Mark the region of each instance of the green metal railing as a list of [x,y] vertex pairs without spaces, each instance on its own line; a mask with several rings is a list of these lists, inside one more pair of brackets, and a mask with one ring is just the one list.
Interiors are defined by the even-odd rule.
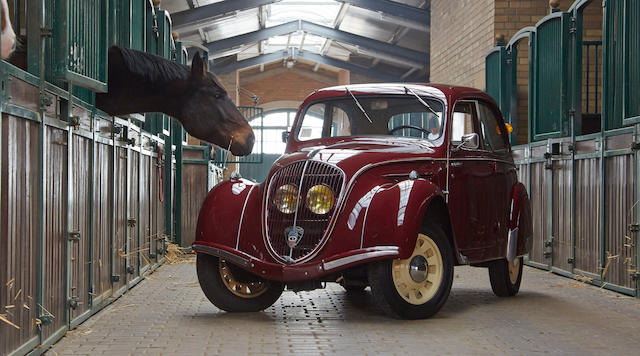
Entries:
[[107,37],[108,17],[104,16],[108,11],[108,0],[58,0],[49,3],[53,8],[52,27],[51,27],[54,46],[52,45],[54,65],[52,69],[54,77],[75,85],[91,89],[97,92],[107,92]]

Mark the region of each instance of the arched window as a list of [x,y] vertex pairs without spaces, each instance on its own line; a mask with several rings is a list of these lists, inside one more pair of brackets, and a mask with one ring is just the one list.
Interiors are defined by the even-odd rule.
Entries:
[[[261,147],[264,154],[280,154],[284,153],[286,145],[282,140],[282,133],[286,131],[290,131],[297,111],[293,109],[282,109],[280,110],[274,110],[264,113],[263,124],[263,130],[262,135],[258,132],[260,125],[260,120],[256,119],[250,121],[250,125],[254,128],[256,139],[254,152],[260,152]],[[262,137],[263,142],[260,142]]]

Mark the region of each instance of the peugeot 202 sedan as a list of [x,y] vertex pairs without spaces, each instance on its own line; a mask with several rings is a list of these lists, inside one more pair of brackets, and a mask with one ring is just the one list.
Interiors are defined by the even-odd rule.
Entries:
[[358,292],[369,286],[377,303],[386,311],[410,319],[430,317],[440,309],[448,298],[456,264],[488,267],[492,290],[499,296],[513,296],[519,291],[523,267],[522,256],[530,250],[532,242],[531,207],[525,187],[518,181],[508,139],[508,130],[494,101],[484,92],[471,88],[420,84],[370,84],[333,87],[314,92],[301,105],[291,132],[282,137],[288,141],[285,154],[274,163],[265,182],[257,184],[236,175],[214,187],[201,207],[193,249],[197,252],[197,274],[202,289],[210,301],[222,310],[233,312],[260,311],[272,305],[286,288],[295,291],[304,291],[322,287],[327,282],[339,282],[349,292]]

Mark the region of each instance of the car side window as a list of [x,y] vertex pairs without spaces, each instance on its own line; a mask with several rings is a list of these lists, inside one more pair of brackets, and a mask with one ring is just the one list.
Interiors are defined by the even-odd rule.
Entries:
[[507,147],[506,143],[502,134],[502,130],[498,123],[498,121],[492,109],[487,104],[479,103],[479,108],[481,128],[484,143],[486,148],[493,151],[500,152],[506,151]]
[[454,145],[461,143],[464,135],[470,134],[476,132],[474,126],[474,117],[476,117],[475,102],[458,102],[454,109],[452,123],[452,133],[451,140]]

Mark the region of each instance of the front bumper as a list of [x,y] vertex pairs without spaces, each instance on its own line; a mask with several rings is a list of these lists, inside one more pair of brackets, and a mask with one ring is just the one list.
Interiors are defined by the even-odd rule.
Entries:
[[321,277],[356,265],[383,259],[395,258],[399,257],[399,248],[395,246],[379,246],[354,250],[332,256],[318,261],[289,265],[267,262],[245,253],[223,245],[201,241],[196,241],[192,246],[196,252],[203,253],[222,258],[254,274],[266,279],[287,282],[317,279]]

